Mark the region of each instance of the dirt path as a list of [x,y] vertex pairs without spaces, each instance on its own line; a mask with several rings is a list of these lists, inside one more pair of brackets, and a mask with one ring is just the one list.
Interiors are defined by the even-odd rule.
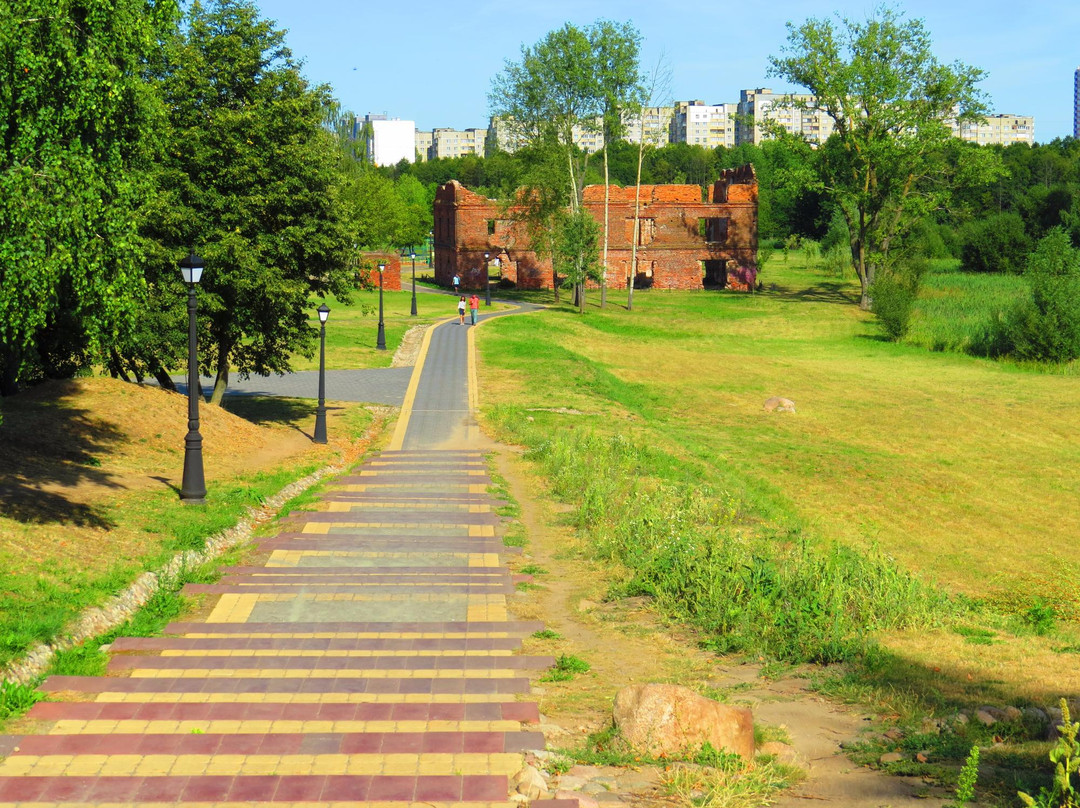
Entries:
[[[765,724],[789,739],[808,778],[776,799],[775,805],[785,808],[823,803],[852,808],[895,808],[906,805],[944,807],[947,797],[919,778],[892,777],[853,764],[841,750],[841,743],[859,740],[872,726],[869,716],[849,707],[834,704],[810,691],[805,669],[780,679],[761,678],[761,666],[723,658],[701,650],[691,632],[661,623],[643,598],[604,603],[604,575],[592,563],[580,558],[571,529],[560,524],[559,507],[544,497],[541,485],[512,449],[503,448],[497,456],[497,467],[520,506],[529,542],[519,563],[547,570],[535,576],[540,586],[519,595],[512,607],[519,619],[539,619],[562,637],[556,640],[533,640],[532,653],[572,654],[589,662],[592,671],[569,682],[541,684],[537,693],[549,748],[579,748],[590,734],[610,726],[612,698],[619,688],[634,682],[673,682],[703,690],[714,697],[752,707],[756,724]],[[615,784],[615,793],[605,793],[601,802],[631,805],[672,804],[660,784],[661,772],[645,769],[630,781],[630,793],[619,793],[615,772],[595,772],[589,767],[592,779]]]

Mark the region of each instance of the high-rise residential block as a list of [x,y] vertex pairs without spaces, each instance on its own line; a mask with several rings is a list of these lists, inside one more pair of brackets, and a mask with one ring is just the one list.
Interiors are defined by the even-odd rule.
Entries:
[[706,105],[702,100],[676,102],[672,128],[671,142],[682,142],[711,149],[718,146],[733,147],[737,142],[737,120],[738,104],[724,104]]

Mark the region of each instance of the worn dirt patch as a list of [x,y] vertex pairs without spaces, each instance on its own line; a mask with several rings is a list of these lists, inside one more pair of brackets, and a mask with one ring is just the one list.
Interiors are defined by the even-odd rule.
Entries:
[[[808,676],[813,670],[805,667],[778,679],[763,678],[759,661],[720,657],[702,649],[693,631],[661,621],[644,597],[605,602],[607,578],[603,569],[583,557],[572,530],[559,519],[565,509],[547,498],[542,481],[533,474],[515,450],[502,446],[496,456],[496,466],[520,506],[529,543],[513,567],[539,567],[547,572],[533,576],[538,586],[517,594],[511,610],[521,618],[541,620],[561,637],[553,640],[528,639],[528,652],[580,657],[591,665],[590,672],[567,682],[537,682],[532,695],[538,698],[549,748],[573,749],[583,746],[589,734],[610,727],[613,696],[622,687],[635,682],[669,682],[685,685],[712,697],[751,707],[757,725],[767,725],[771,734],[787,735],[800,758],[808,779],[777,797],[775,805],[785,808],[821,803],[854,808],[879,808],[911,805],[943,807],[946,797],[919,778],[893,777],[852,764],[839,745],[857,740],[872,727],[868,716],[853,708],[834,704],[810,691]],[[611,796],[631,805],[671,804],[671,796],[663,797],[662,771],[642,768],[643,782],[631,793]]]

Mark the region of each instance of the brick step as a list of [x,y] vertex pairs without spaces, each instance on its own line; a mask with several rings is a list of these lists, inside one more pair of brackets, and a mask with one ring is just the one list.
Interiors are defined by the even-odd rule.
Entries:
[[414,621],[394,622],[295,622],[285,623],[247,622],[229,623],[173,622],[166,625],[163,634],[225,634],[291,636],[308,634],[328,637],[381,636],[403,637],[408,635],[427,636],[484,636],[509,634],[516,636],[528,635],[544,629],[542,621],[513,621],[455,621],[433,622]]
[[21,739],[18,752],[10,757],[64,755],[248,755],[405,754],[518,753],[544,747],[543,733],[518,731],[458,732],[364,732],[214,733],[210,732],[194,733],[179,728],[173,733],[114,733],[58,734],[27,736]]
[[523,723],[538,723],[539,715],[536,703],[500,700],[487,702],[423,703],[399,703],[365,702],[360,703],[208,702],[37,702],[27,714],[31,719],[45,721],[71,720],[84,721],[174,721],[179,722],[217,720],[239,721],[252,720],[277,721],[344,721],[363,722],[390,721],[488,722],[511,721]]
[[171,803],[246,802],[282,803],[313,802],[323,806],[337,802],[354,806],[359,802],[490,802],[506,804],[508,778],[503,775],[283,775],[239,776],[232,775],[111,777],[75,776],[0,777],[0,803],[38,803],[61,802],[73,805],[100,803],[129,805]]
[[237,581],[217,584],[186,584],[181,590],[183,594],[264,594],[285,596],[300,590],[307,595],[354,594],[369,594],[373,599],[385,594],[422,592],[439,594],[470,595],[511,594],[516,591],[513,581],[502,583],[478,583],[440,584],[436,582],[394,583],[319,583],[314,581],[286,583],[264,583]]
[[244,678],[179,676],[158,676],[142,678],[112,677],[49,676],[38,688],[44,692],[76,691],[86,693],[142,693],[173,692],[248,694],[270,693],[281,694],[412,694],[417,695],[440,694],[515,694],[530,692],[530,683],[527,677],[504,678],[482,677],[437,678],[432,677],[376,678],[347,677],[343,678],[322,678],[313,676],[301,678],[283,677]]
[[387,552],[392,551],[396,554],[409,554],[422,555],[434,553],[507,554],[521,553],[521,548],[506,546],[499,540],[492,537],[460,537],[444,539],[411,535],[370,537],[358,532],[336,532],[332,534],[314,533],[290,533],[267,539],[256,539],[255,543],[263,550],[330,551],[340,550],[345,551]]
[[[458,672],[462,671],[541,670],[556,664],[553,656],[440,656],[434,655],[345,657],[283,655],[258,657],[258,666],[261,671],[279,670],[336,671],[341,675],[348,671],[363,675],[373,675],[377,672],[426,671]],[[239,668],[252,661],[250,657],[221,657],[208,655],[201,657],[115,656],[108,663],[109,671],[166,669],[183,670],[211,670],[211,675],[222,675],[223,671]],[[235,666],[225,664],[231,658],[239,663]],[[214,663],[212,668],[207,668],[210,660]]]
[[328,651],[412,652],[454,651],[468,653],[514,652],[520,648],[522,641],[517,637],[493,638],[482,637],[460,638],[413,638],[409,639],[383,638],[327,638],[257,637],[238,636],[234,637],[199,638],[157,637],[151,638],[122,637],[115,640],[109,647],[110,652],[183,650],[188,651],[213,651],[220,650],[243,651],[275,650]]
[[490,512],[477,512],[453,511],[445,513],[433,510],[366,510],[361,508],[356,510],[325,510],[294,512],[281,521],[285,523],[304,522],[336,522],[392,526],[399,525],[430,525],[438,527],[455,527],[475,525],[494,525],[500,523],[500,517]]
[[467,580],[477,580],[509,578],[510,574],[504,567],[496,566],[478,567],[464,565],[458,566],[434,567],[430,566],[364,567],[356,569],[344,568],[337,566],[312,566],[294,567],[240,566],[224,567],[220,569],[225,576],[290,577],[329,575],[345,575],[352,579],[361,579],[385,577],[403,578],[408,577],[438,577],[456,582]]

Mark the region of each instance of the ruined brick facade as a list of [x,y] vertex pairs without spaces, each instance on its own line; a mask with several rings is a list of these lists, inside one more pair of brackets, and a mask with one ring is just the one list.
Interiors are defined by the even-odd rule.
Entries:
[[401,281],[401,257],[392,252],[364,252],[361,257],[360,265],[358,272],[361,278],[369,282],[373,288],[378,289],[379,285],[379,274],[377,268],[380,263],[385,266],[382,281],[384,291],[398,291],[402,290]]
[[[636,288],[676,289],[729,288],[745,290],[752,286],[757,270],[757,181],[751,164],[725,171],[711,188],[709,201],[703,201],[701,188],[696,185],[641,186]],[[527,290],[553,287],[552,262],[535,254],[524,226],[514,220],[513,211],[505,212],[495,201],[470,191],[454,180],[438,188],[434,204],[435,281],[449,287],[456,272],[464,288],[482,288],[484,255],[487,251],[493,279],[497,274]],[[627,288],[631,272],[634,231],[635,187],[609,187],[609,236],[607,283],[610,288]],[[584,208],[604,227],[604,186],[589,186],[584,189]]]

